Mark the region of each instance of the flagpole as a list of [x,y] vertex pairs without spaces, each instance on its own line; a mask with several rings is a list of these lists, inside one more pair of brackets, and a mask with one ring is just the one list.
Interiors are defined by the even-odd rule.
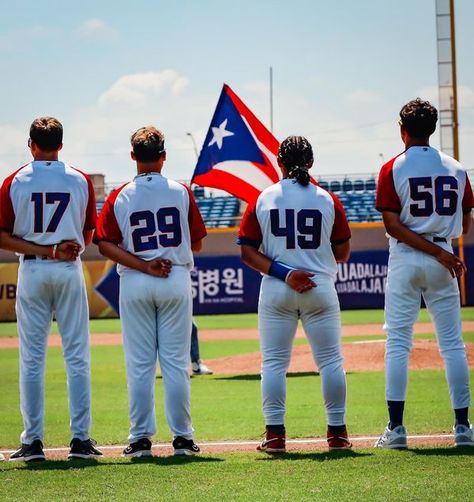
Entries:
[[273,134],[273,71],[271,66],[270,65],[269,72],[270,93],[270,129]]
[[196,160],[198,160],[199,156],[195,140],[193,135],[191,132],[187,132],[186,135],[190,137],[193,145],[193,149],[195,154]]

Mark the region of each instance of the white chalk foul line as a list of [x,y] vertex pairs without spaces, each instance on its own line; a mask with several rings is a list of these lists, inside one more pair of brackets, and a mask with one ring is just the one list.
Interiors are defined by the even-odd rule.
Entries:
[[[210,442],[200,442],[198,443],[200,447],[207,447],[240,446],[257,446],[260,442],[256,440],[254,441],[232,441]],[[316,439],[288,439],[285,441],[289,444],[321,444],[326,443],[326,439]],[[436,434],[432,435],[409,435],[407,439],[438,439],[453,438],[453,434]],[[364,436],[360,437],[352,437],[350,438],[353,443],[378,440],[379,436]],[[125,449],[129,444],[123,445],[112,445],[98,446],[102,450],[108,450]],[[69,452],[69,447],[59,447],[55,448],[45,448],[44,453],[51,452]],[[153,445],[153,448],[158,449],[168,449],[172,448],[170,443],[158,443]],[[0,453],[10,454],[17,450],[0,450]]]

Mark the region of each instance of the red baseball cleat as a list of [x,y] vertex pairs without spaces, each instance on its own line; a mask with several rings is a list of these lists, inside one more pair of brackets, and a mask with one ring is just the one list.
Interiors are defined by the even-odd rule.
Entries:
[[328,429],[327,434],[327,439],[329,450],[349,449],[352,448],[352,444],[348,438],[347,429],[343,429],[345,430],[340,433],[336,434],[331,433]]
[[257,448],[258,451],[269,453],[286,453],[286,445],[285,434],[278,434],[268,431],[266,431],[265,438],[262,442]]

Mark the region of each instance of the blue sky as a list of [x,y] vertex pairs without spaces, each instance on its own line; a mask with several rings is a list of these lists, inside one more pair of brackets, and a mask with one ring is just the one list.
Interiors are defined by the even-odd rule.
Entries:
[[[396,122],[401,105],[417,95],[438,104],[437,81],[435,0],[303,0],[285,1],[255,0],[93,1],[25,0],[9,4],[9,14],[0,18],[0,178],[30,159],[26,145],[29,125],[35,116],[52,115],[61,119],[65,129],[63,159],[89,173],[105,173],[108,183],[131,179],[135,168],[129,157],[129,136],[138,126],[153,124],[165,131],[168,155],[165,174],[176,179],[190,179],[196,162],[190,137],[185,134],[191,131],[200,148],[210,122],[223,82],[227,82],[265,124],[269,125],[268,70],[271,64],[274,74],[274,133],[279,140],[290,134],[303,134],[311,140],[316,156],[313,175],[378,172],[382,157],[387,160],[402,150]],[[474,1],[456,0],[461,159],[467,169],[474,169],[474,33],[472,29]],[[439,146],[439,134],[434,135],[432,145]]]

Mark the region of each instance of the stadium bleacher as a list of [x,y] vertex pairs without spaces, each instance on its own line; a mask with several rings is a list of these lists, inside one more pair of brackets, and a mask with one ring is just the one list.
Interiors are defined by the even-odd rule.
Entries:
[[[325,189],[334,192],[339,198],[345,209],[347,217],[349,222],[376,222],[382,220],[381,214],[375,210],[375,199],[376,181],[374,177],[366,179],[356,179],[352,180],[348,178],[341,180],[334,179],[330,180],[319,180],[320,186]],[[233,197],[205,197],[204,187],[195,187],[193,191],[202,215],[208,228],[223,228],[238,225],[239,221],[238,217],[240,213],[240,200]]]
[[[339,198],[345,209],[348,221],[352,223],[365,222],[377,222],[382,221],[381,214],[375,210],[375,198],[376,182],[375,177],[351,179],[346,177],[342,179],[322,179],[318,180],[320,186],[335,193]],[[242,201],[234,197],[228,196],[207,197],[204,187],[194,186],[193,192],[207,228],[224,228],[238,226],[240,222],[241,208]],[[98,213],[102,208],[104,202],[97,200],[97,207]]]

